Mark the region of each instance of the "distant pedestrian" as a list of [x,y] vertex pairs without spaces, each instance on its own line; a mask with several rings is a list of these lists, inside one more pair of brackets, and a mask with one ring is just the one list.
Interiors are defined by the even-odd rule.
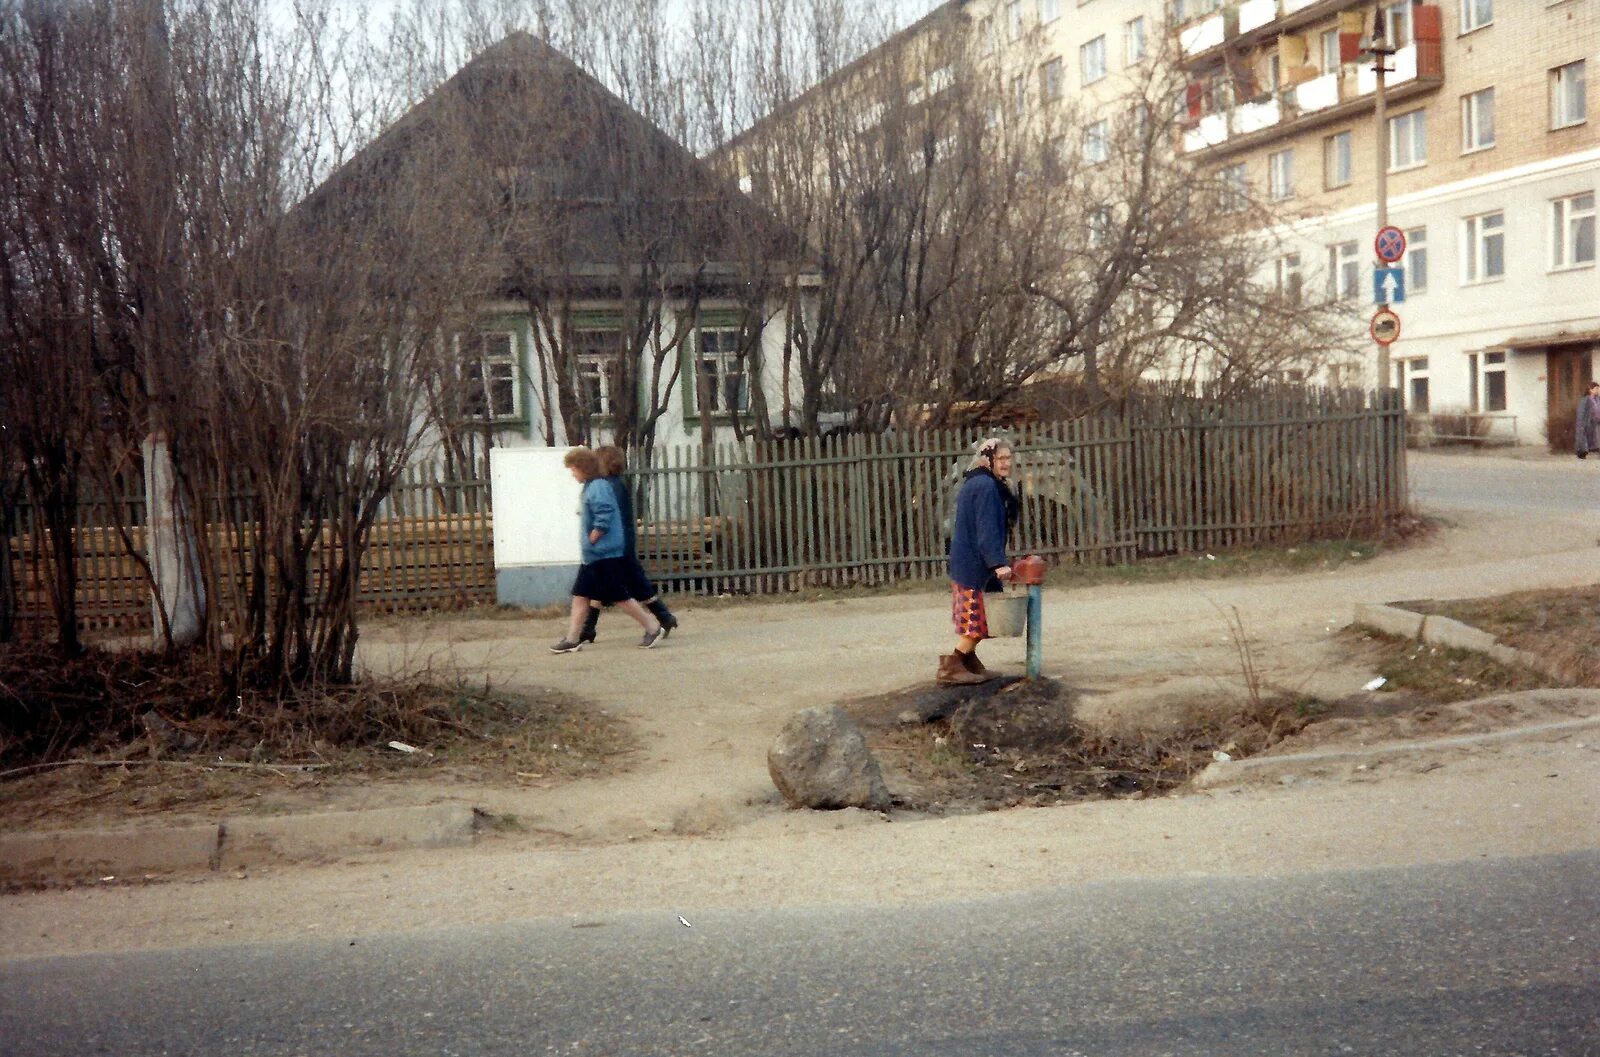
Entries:
[[[626,465],[625,452],[613,445],[606,445],[595,449],[604,481],[612,488],[619,512],[624,539],[624,558],[627,564],[627,581],[629,596],[649,609],[663,627],[663,639],[678,627],[678,621],[665,604],[637,558],[636,525],[631,494],[622,475]],[[589,644],[596,640],[601,603],[593,601],[578,640]]]
[[666,631],[629,593],[629,579],[621,517],[613,489],[602,479],[600,463],[595,453],[586,447],[576,447],[566,453],[564,463],[583,488],[580,509],[582,562],[572,590],[572,600],[568,634],[550,649],[555,653],[573,652],[582,649],[581,633],[593,601],[615,604],[639,623],[646,631],[639,647],[651,648],[661,641]]
[[1600,452],[1600,382],[1590,382],[1586,395],[1580,398],[1576,414],[1575,449],[1578,459],[1585,459],[1591,452]]
[[935,681],[941,685],[973,685],[992,677],[976,655],[977,644],[989,637],[984,592],[1000,590],[1013,573],[1006,555],[1007,535],[1016,521],[1020,505],[1007,484],[1014,458],[1011,446],[996,437],[980,443],[959,489],[949,554],[949,573],[952,584],[952,617],[957,638],[953,652],[940,657]]

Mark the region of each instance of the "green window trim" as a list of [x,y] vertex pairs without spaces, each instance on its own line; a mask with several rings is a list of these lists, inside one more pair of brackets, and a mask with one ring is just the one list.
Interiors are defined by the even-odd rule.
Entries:
[[[680,346],[680,378],[683,419],[686,425],[699,425],[702,417],[698,407],[695,361],[699,353],[699,335],[702,328],[718,329],[743,328],[748,313],[741,309],[713,309],[701,311],[695,324]],[[752,392],[759,378],[760,352],[761,342],[759,338],[745,361],[748,387]],[[732,424],[736,414],[730,411],[713,411],[711,418],[714,424]],[[739,415],[749,415],[751,411],[747,409]]]
[[521,410],[505,416],[467,417],[464,422],[497,430],[517,428],[527,429],[531,422],[532,391],[527,359],[529,349],[524,337],[525,329],[529,321],[526,315],[511,313],[494,313],[477,318],[466,330],[456,334],[456,356],[460,356],[460,338],[467,333],[479,338],[486,334],[509,334],[512,347],[513,378],[516,389],[513,404]]

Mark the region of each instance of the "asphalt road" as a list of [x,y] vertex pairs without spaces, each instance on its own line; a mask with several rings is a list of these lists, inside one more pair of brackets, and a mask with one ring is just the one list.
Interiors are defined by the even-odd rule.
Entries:
[[1413,496],[1424,508],[1481,510],[1487,512],[1539,512],[1600,514],[1600,458],[1531,460],[1411,451],[1408,458],[1408,470]]
[[1257,880],[1213,877],[1084,886],[1033,895],[905,908],[697,913],[649,915],[492,929],[443,920],[435,931],[387,936],[375,917],[372,935],[194,950],[0,962],[0,1053],[11,1055],[169,1054],[506,1055],[1055,1055],[1059,1057],[1364,1055],[1573,1057],[1600,1053],[1600,852],[1560,856]]

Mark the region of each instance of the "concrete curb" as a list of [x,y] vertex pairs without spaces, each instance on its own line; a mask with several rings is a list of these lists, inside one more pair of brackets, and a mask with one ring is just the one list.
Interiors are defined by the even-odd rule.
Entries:
[[1255,756],[1236,761],[1210,764],[1190,782],[1191,787],[1197,789],[1216,789],[1238,781],[1270,777],[1274,772],[1303,771],[1335,764],[1369,762],[1392,756],[1474,746],[1588,729],[1600,729],[1600,715],[1576,719],[1538,724],[1508,730],[1442,737],[1423,740],[1390,742],[1353,749],[1332,750],[1273,756]]
[[1486,631],[1447,617],[1421,614],[1390,605],[1374,604],[1356,604],[1354,624],[1396,637],[1414,639],[1442,647],[1481,653],[1504,665],[1526,667],[1558,680],[1563,676],[1553,665],[1540,655],[1504,644]]
[[272,863],[319,861],[347,854],[415,848],[461,847],[474,842],[476,810],[465,805],[430,806],[263,817],[238,817],[211,824],[164,828],[137,828],[0,834],[0,880],[25,883],[72,881],[93,877],[206,872]]

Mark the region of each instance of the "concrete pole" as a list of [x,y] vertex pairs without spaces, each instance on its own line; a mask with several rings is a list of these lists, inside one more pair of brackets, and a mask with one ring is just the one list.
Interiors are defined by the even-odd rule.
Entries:
[[163,613],[169,623],[173,645],[183,646],[198,640],[202,629],[201,620],[205,605],[204,590],[199,570],[191,520],[178,492],[173,465],[166,437],[152,433],[143,444],[143,456],[146,498],[146,550],[154,583],[153,606],[156,645],[162,645]]
[[[1386,43],[1385,17],[1382,2],[1375,2],[1371,49],[1374,59],[1375,85],[1376,167],[1375,181],[1377,229],[1388,225],[1388,206],[1387,171],[1389,163],[1389,140],[1387,126],[1386,83],[1387,61],[1393,50]],[[1377,343],[1377,390],[1388,389],[1392,383],[1389,345]]]

